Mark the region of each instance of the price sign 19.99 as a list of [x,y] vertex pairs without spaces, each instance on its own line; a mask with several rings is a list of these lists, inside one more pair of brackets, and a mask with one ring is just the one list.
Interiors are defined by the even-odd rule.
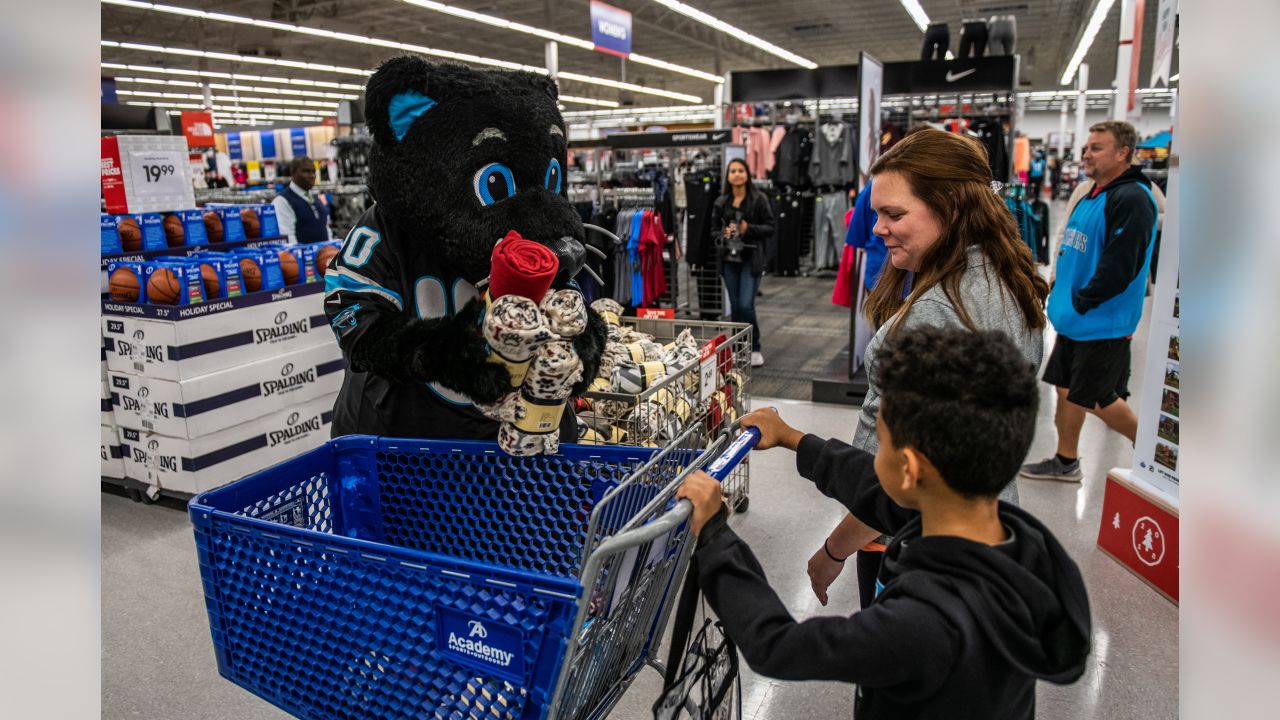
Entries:
[[184,188],[191,186],[186,174],[187,159],[184,154],[164,151],[131,152],[129,166],[131,172],[132,190],[140,201],[147,196],[169,196],[181,194]]

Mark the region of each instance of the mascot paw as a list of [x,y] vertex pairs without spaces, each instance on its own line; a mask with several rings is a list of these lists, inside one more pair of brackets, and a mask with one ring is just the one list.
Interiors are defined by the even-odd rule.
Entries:
[[437,382],[447,388],[464,394],[479,403],[492,404],[510,391],[511,378],[508,369],[504,365],[487,362],[490,350],[479,329],[484,306],[482,300],[471,300],[457,315],[430,321],[419,321],[414,332],[409,339],[412,344],[412,376],[420,382]]
[[476,403],[486,405],[494,405],[505,396],[511,393],[511,377],[509,371],[504,366],[492,363],[483,362],[471,369],[471,376],[466,388],[456,388],[460,391],[465,393]]

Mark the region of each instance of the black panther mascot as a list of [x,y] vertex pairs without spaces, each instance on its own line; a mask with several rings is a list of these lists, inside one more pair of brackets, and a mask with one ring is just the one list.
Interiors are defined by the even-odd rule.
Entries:
[[[472,402],[493,403],[511,388],[507,368],[486,361],[489,351],[478,327],[485,309],[478,288],[487,280],[493,246],[511,230],[551,248],[561,262],[553,288],[576,287],[572,279],[584,265],[584,224],[565,197],[566,135],[553,80],[533,73],[475,70],[457,65],[433,64],[416,57],[400,57],[385,62],[371,77],[366,90],[366,115],[374,143],[370,157],[369,188],[375,203],[352,229],[326,273],[325,310],[348,364],[333,416],[332,435],[367,434],[391,436],[492,439],[500,424],[477,411]],[[576,396],[596,374],[608,332],[604,321],[590,311],[587,330],[573,340],[585,380],[573,389]],[[573,413],[563,414],[561,441],[577,442]]]

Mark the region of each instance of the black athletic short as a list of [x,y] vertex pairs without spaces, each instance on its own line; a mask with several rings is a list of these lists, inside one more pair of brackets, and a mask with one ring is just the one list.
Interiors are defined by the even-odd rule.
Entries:
[[1131,363],[1129,338],[1122,338],[1092,341],[1077,341],[1058,335],[1043,374],[1043,381],[1068,390],[1067,400],[1086,408],[1104,408],[1116,401],[1129,397],[1128,383]]

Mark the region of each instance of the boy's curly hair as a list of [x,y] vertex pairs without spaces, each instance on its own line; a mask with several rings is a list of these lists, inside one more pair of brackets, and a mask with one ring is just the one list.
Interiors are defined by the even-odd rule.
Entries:
[[1004,332],[924,327],[892,334],[877,357],[876,381],[881,394],[880,414],[897,447],[911,446],[928,458],[951,488],[965,497],[994,497],[1014,478],[1029,449],[1034,433],[1039,396],[1034,369]]

